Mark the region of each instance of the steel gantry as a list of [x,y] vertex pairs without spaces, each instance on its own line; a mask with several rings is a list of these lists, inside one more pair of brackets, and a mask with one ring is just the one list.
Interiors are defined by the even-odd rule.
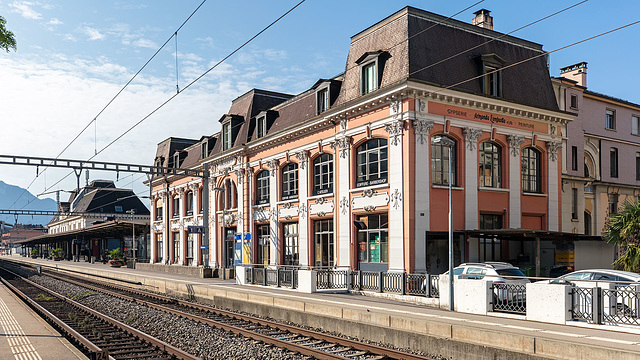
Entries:
[[[12,155],[0,155],[0,164],[11,165],[17,165],[41,167],[45,168],[49,167],[68,168],[73,169],[76,173],[79,182],[79,175],[78,171],[87,170],[96,170],[147,174],[148,177],[153,176],[186,176],[202,178],[203,183],[202,198],[203,204],[208,204],[209,200],[209,181],[210,173],[208,169],[208,164],[203,164],[202,169],[195,169],[175,168],[145,165],[81,160],[22,156]],[[209,239],[209,206],[203,206],[203,236],[202,243],[206,245],[207,256],[210,248]],[[100,212],[101,216],[107,215]]]

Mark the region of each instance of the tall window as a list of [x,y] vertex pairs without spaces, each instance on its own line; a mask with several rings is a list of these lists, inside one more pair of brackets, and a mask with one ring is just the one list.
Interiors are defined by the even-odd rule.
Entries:
[[325,88],[317,91],[317,114],[319,114],[329,109],[329,89]]
[[479,172],[479,187],[494,187],[498,188],[501,187],[501,147],[493,142],[482,142],[479,146],[480,155]]
[[485,66],[484,87],[484,93],[488,95],[497,96],[501,96],[501,73],[497,67],[489,66]]
[[615,114],[615,110],[606,109],[605,114],[605,123],[606,129],[610,129],[615,130],[616,128]]
[[180,204],[179,197],[177,196],[173,198],[173,207],[172,205],[173,210],[172,214],[172,218],[178,218],[179,216],[179,206]]
[[155,234],[156,238],[156,261],[160,261],[162,260],[164,256],[163,247],[163,234],[161,233],[157,233],[159,234]]
[[640,125],[640,117],[638,116],[632,116],[632,134],[636,135],[640,135],[639,131]]
[[522,188],[524,192],[528,192],[537,193],[541,192],[541,173],[540,175],[541,168],[540,163],[541,159],[540,152],[533,148],[526,148],[522,150],[522,156],[521,160],[522,164]]
[[613,214],[617,213],[618,207],[618,203],[619,195],[617,194],[609,194],[608,197],[608,205],[609,214]]
[[155,220],[157,221],[161,221],[163,218],[163,201],[162,199],[158,199],[156,202]]
[[357,217],[359,221],[364,224],[363,229],[359,229],[358,234],[358,259],[360,262],[377,263],[388,263],[388,214],[377,214]]
[[315,267],[334,267],[334,249],[333,226],[333,220],[318,220],[314,222],[314,239]]
[[636,153],[636,180],[640,180],[640,153]]
[[192,191],[188,191],[186,195],[186,201],[185,214],[186,216],[190,216],[193,215],[193,208],[194,198],[193,193]]
[[[480,238],[480,244],[479,255],[481,261],[501,261],[502,245],[501,240],[496,237],[489,237],[487,238]],[[503,228],[503,219],[502,215],[484,214],[480,214],[480,229],[499,229]]]
[[266,116],[262,116],[257,119],[257,138],[260,138],[265,136],[267,131],[267,127]]
[[187,252],[185,257],[188,262],[187,266],[188,265],[191,265],[194,257],[195,236],[195,234],[189,233],[187,236]]
[[282,200],[298,199],[298,163],[289,163],[283,168],[282,173]]
[[610,175],[613,179],[618,177],[618,149],[616,148],[611,148],[610,151]]
[[232,123],[228,122],[222,125],[222,150],[226,150],[230,148],[231,148],[232,142],[231,124]]
[[388,152],[386,139],[371,139],[357,148],[357,156],[356,160],[357,164],[357,172],[356,187],[368,186],[385,183],[387,182],[388,172],[387,152]]
[[174,253],[174,259],[173,263],[175,264],[180,262],[180,241],[179,232],[172,232],[173,249]]
[[578,99],[577,95],[573,94],[571,94],[570,101],[570,107],[573,109],[578,109]]
[[320,195],[329,193],[333,192],[333,155],[324,153],[314,159],[314,182],[313,195]]
[[578,189],[576,188],[572,188],[572,219],[577,220],[578,218]]
[[270,225],[261,225],[257,227],[258,242],[257,247],[257,260],[256,258],[257,264],[269,265],[270,256]]
[[224,191],[220,197],[220,208],[227,210],[237,208],[237,189],[235,183],[232,179],[227,178],[223,184]]
[[262,170],[257,176],[257,204],[265,204],[269,203],[269,170]]
[[205,140],[201,145],[201,159],[205,159],[208,155],[208,140]]
[[363,95],[371,92],[377,90],[378,86],[378,79],[376,62],[375,61],[362,66],[362,93]]
[[175,152],[173,158],[174,158],[173,163],[173,167],[175,168],[179,168],[180,166],[180,154],[179,152]]
[[591,235],[591,214],[585,211],[584,214],[584,234],[587,235]]
[[571,167],[573,171],[577,171],[578,169],[578,159],[577,148],[576,146],[572,146],[571,149]]
[[283,225],[284,241],[284,265],[299,265],[299,236],[298,223],[288,223]]
[[[431,149],[432,180],[434,185],[449,185],[449,158],[451,155],[451,185],[455,187],[457,178],[456,175],[456,143],[452,146],[450,151],[448,146],[444,146],[441,142],[432,142]],[[446,136],[437,135],[433,139],[435,139]],[[446,138],[450,139],[455,142],[456,141],[448,137]]]

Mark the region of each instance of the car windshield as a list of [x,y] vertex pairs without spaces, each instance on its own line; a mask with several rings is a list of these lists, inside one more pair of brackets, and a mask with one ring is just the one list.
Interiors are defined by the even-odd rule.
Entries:
[[525,275],[520,269],[514,268],[510,268],[512,269],[500,269],[496,270],[498,274],[499,275],[504,276],[508,276],[525,277]]
[[562,278],[570,280],[589,280],[591,277],[591,273],[589,272],[578,272],[580,273],[567,274],[569,275],[562,276]]

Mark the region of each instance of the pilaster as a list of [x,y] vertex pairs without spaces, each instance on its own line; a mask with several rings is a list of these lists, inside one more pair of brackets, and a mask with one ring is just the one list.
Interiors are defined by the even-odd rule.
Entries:
[[299,245],[299,262],[300,266],[308,266],[309,252],[309,236],[307,212],[307,203],[309,183],[309,173],[310,169],[309,162],[309,151],[303,150],[296,153],[295,155],[298,160],[299,166],[298,178],[299,182],[298,190],[299,204],[299,239],[298,237]]
[[478,203],[478,157],[476,149],[477,147],[477,139],[481,136],[482,132],[481,130],[467,127],[463,129],[463,134],[465,138],[465,157],[465,182],[464,186],[465,190],[465,229],[477,229],[479,226]]
[[509,228],[521,228],[521,181],[522,177],[521,170],[521,154],[520,147],[524,141],[524,137],[515,135],[508,135],[507,139],[509,146],[509,224]]
[[[415,230],[414,255],[415,272],[419,273],[426,272],[426,232],[430,229],[429,198],[430,190],[429,186],[430,182],[430,139],[429,132],[434,126],[433,121],[419,119],[413,121],[413,125],[416,139],[415,150],[414,176],[415,210],[414,224]],[[418,99],[416,102],[416,108],[419,112],[421,108],[419,101],[426,102]]]
[[351,137],[343,135],[330,145],[335,151],[335,158],[338,162],[337,172],[334,177],[338,182],[338,190],[335,202],[339,204],[335,211],[338,225],[337,242],[336,246],[338,254],[336,265],[342,268],[350,267],[351,263],[351,248],[350,244],[351,232],[351,213],[349,208],[350,170],[350,149]]
[[548,156],[548,193],[549,197],[548,208],[548,230],[553,231],[559,231],[560,227],[559,220],[559,189],[558,163],[557,161],[559,152],[562,146],[560,142],[554,141],[547,141],[546,145]]
[[388,144],[389,150],[388,154],[389,182],[389,196],[396,198],[389,210],[389,271],[404,271],[405,267],[404,255],[405,253],[404,230],[404,224],[403,220],[404,216],[403,196],[403,142],[404,120],[401,119],[402,109],[402,102],[398,101],[392,104],[392,115],[395,120],[385,126],[385,130],[389,133],[389,140]]

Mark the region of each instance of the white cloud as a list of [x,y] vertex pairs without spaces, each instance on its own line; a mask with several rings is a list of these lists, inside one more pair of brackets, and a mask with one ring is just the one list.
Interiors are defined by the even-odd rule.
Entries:
[[103,40],[106,36],[103,34],[97,29],[87,26],[83,26],[79,28],[80,32],[88,36],[91,41],[99,40]]
[[77,39],[71,34],[67,34],[69,33],[65,34],[64,33],[63,39],[67,41],[76,42],[77,42]]
[[27,1],[15,1],[9,4],[9,7],[13,8],[12,12],[18,13],[25,18],[35,20],[42,19],[42,15],[31,7],[38,4]]
[[158,47],[153,41],[146,39],[137,39],[131,44],[137,47],[150,48],[154,48],[154,49]]
[[56,18],[52,18],[48,23],[47,21],[47,24],[52,25],[59,25],[63,24],[63,22]]

